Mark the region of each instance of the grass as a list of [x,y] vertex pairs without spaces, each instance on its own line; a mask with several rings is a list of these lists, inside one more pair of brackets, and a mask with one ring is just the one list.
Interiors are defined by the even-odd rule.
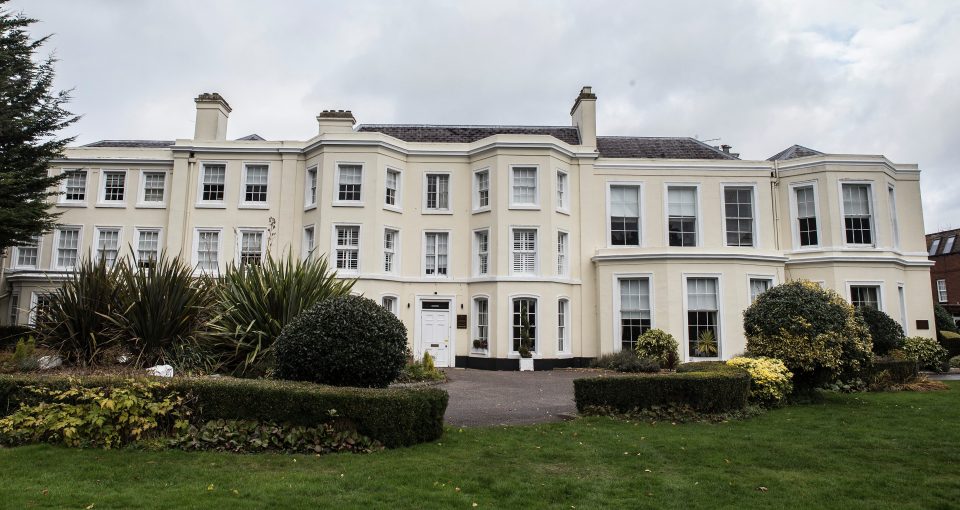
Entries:
[[799,508],[956,508],[960,503],[960,383],[951,382],[950,391],[828,395],[822,403],[779,409],[743,422],[686,425],[629,423],[599,417],[539,426],[450,429],[440,442],[367,455],[243,455],[208,453],[82,450],[43,446],[0,449],[0,508],[313,508],[317,506],[343,508],[474,508],[558,508]]

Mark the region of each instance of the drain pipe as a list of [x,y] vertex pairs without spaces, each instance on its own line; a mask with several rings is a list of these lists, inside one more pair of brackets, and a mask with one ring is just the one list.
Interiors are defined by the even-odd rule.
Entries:
[[[772,179],[770,186],[774,228],[774,240],[775,248],[778,252],[782,251],[780,240],[780,230],[781,226],[780,222],[779,205],[779,185],[780,181],[779,170],[779,160],[773,160],[773,170],[771,175]],[[781,281],[785,281],[786,275],[785,276],[786,268],[784,267],[784,273],[781,277]]]

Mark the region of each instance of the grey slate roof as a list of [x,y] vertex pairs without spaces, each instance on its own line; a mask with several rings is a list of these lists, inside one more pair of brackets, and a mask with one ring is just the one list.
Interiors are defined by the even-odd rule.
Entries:
[[960,239],[956,239],[950,252],[946,251],[947,240],[952,237],[960,236],[960,229],[953,229],[929,234],[926,234],[927,247],[928,251],[930,246],[935,239],[940,239],[940,243],[936,252],[928,256],[955,254],[960,253]]
[[462,125],[440,125],[364,124],[357,127],[357,131],[366,132],[379,132],[407,142],[440,143],[470,143],[493,135],[502,134],[548,135],[575,146],[580,143],[578,130],[574,127],[562,126],[508,126]]
[[254,133],[237,139],[236,141],[266,141],[266,139],[257,134]]
[[794,145],[769,158],[768,161],[780,161],[804,157],[820,155],[824,155],[824,153],[799,145]]
[[705,143],[690,137],[641,137],[619,136],[597,136],[597,143],[600,157],[609,158],[641,158],[664,159],[720,159],[733,160],[740,159],[733,155],[722,151]]
[[159,140],[103,140],[84,145],[83,147],[106,148],[165,148],[174,145],[175,141]]

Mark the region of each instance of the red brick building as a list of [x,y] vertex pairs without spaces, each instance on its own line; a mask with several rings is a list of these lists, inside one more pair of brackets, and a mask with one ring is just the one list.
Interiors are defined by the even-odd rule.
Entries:
[[926,235],[929,259],[935,263],[931,270],[932,289],[934,302],[940,304],[953,314],[955,320],[960,319],[960,229],[954,229]]

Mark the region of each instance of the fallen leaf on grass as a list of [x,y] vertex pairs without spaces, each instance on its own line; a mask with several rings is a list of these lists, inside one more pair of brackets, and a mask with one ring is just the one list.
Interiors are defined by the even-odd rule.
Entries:
[[761,486],[757,488],[758,491],[763,492],[767,492],[768,490],[768,488],[763,486]]

